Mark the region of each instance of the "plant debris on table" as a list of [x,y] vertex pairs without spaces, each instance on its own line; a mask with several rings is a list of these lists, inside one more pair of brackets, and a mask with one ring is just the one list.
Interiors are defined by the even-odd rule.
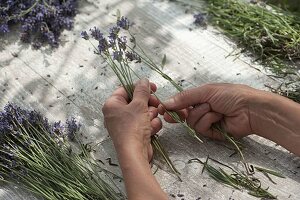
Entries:
[[[99,166],[96,161],[89,157],[88,145],[84,144],[77,140],[76,134],[79,130],[80,126],[74,118],[69,119],[65,124],[60,122],[49,123],[47,118],[43,117],[38,111],[23,109],[10,103],[5,106],[4,111],[0,111],[0,183],[9,183],[14,184],[45,199],[54,200],[68,199],[71,200],[94,200],[113,199],[117,200],[126,198],[120,193],[112,180],[115,175]],[[80,148],[73,147],[69,141],[75,139]]]
[[33,48],[40,48],[44,44],[48,44],[52,47],[57,47],[59,44],[59,39],[61,32],[65,29],[70,30],[73,26],[73,19],[76,14],[77,4],[77,0],[0,0],[0,37],[4,34],[9,34],[10,29],[13,25],[17,25],[20,31],[20,40],[26,43],[32,43]]
[[[201,163],[203,165],[202,174],[206,170],[211,177],[217,181],[234,188],[239,190],[246,189],[250,195],[261,198],[276,199],[276,196],[272,195],[268,190],[268,188],[264,189],[261,184],[261,181],[252,174],[251,175],[245,174],[237,169],[213,159],[208,156],[205,162],[198,159],[192,159],[188,161],[188,163],[197,162]],[[262,173],[273,183],[275,183],[270,177],[269,175],[278,176],[276,177],[285,178],[284,176],[272,170],[266,169],[259,167],[254,167],[253,171],[255,170]],[[226,168],[217,167],[218,168],[208,163],[208,161],[212,161],[217,164]]]

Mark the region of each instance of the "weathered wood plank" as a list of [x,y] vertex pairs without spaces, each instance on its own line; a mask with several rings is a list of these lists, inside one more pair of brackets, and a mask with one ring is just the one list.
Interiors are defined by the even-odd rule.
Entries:
[[[87,141],[103,142],[99,147],[99,151],[96,156],[102,158],[111,157],[116,160],[112,144],[107,138],[107,134],[103,126],[101,108],[105,100],[117,86],[117,79],[103,62],[93,54],[91,46],[79,37],[81,30],[86,30],[96,25],[106,29],[115,19],[114,15],[117,9],[134,21],[135,25],[132,30],[147,52],[159,62],[165,52],[167,56],[166,72],[177,80],[185,79],[195,85],[199,85],[210,82],[222,82],[243,83],[259,89],[265,89],[264,84],[279,85],[276,81],[250,66],[249,58],[242,56],[236,59],[232,57],[227,57],[234,47],[230,42],[210,26],[206,30],[193,28],[191,14],[186,14],[184,8],[173,3],[145,0],[116,0],[110,1],[81,1],[80,12],[76,17],[76,23],[73,31],[65,31],[63,39],[65,44],[53,51],[46,49],[35,51],[18,43],[15,35],[8,36],[0,46],[0,107],[4,106],[9,100],[24,106],[40,110],[44,114],[52,120],[64,120],[70,116],[77,116],[84,125],[84,134],[88,136]],[[156,176],[164,189],[169,193],[175,194],[182,193],[185,199],[195,199],[199,197],[203,199],[255,199],[244,192],[234,191],[217,183],[206,175],[201,175],[201,166],[197,164],[186,164],[190,158],[205,158],[208,153],[213,157],[229,163],[238,162],[238,157],[229,158],[231,151],[211,141],[204,144],[199,144],[189,137],[182,128],[176,125],[165,124],[164,128],[161,132],[161,139],[169,153],[171,158],[182,173],[182,183],[177,180],[160,160],[156,161],[154,167],[160,166]],[[283,173],[287,178],[283,180],[274,178],[278,185],[273,185],[266,181],[266,185],[271,185],[270,190],[281,199],[299,199],[300,178],[299,173],[300,160],[269,141],[253,136],[244,140],[246,148],[245,154],[249,162],[277,170]],[[147,76],[160,87],[158,93],[163,99],[176,91],[162,79],[144,68],[138,71]],[[0,199],[32,199],[21,193],[12,191],[0,190]],[[183,83],[187,87],[192,87],[190,83]],[[110,168],[119,173],[118,168]],[[19,56],[15,57],[11,53],[15,53]]]

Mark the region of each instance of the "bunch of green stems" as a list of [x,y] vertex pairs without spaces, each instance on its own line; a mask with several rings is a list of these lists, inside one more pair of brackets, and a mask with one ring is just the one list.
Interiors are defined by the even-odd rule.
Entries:
[[[170,77],[162,71],[166,58],[166,56],[163,58],[161,66],[159,66],[149,58],[142,48],[142,47],[137,44],[135,45],[138,49],[139,50],[135,50],[135,48],[131,48],[131,50],[138,54],[141,58],[144,63],[152,70],[157,73],[171,83],[177,90],[177,91],[182,92],[183,88]],[[222,128],[220,124],[214,124],[213,127],[216,130],[224,136],[224,138],[234,146],[239,154],[244,165],[248,173],[250,173],[248,168],[248,164],[246,162],[240,146],[236,140],[232,137]],[[189,126],[186,122],[186,121],[181,120],[179,115],[175,112],[167,111],[167,112],[175,121],[179,121],[184,125],[182,126],[186,127],[189,133],[198,140],[202,142],[202,141],[197,135],[196,131]],[[129,35],[134,38],[132,34]]]
[[[125,199],[125,197],[112,180],[116,175],[103,168],[93,160],[89,158],[88,153],[83,144],[79,142],[80,146],[79,153],[75,153],[69,143],[59,136],[48,132],[43,126],[35,127],[31,125],[27,127],[18,124],[16,119],[14,126],[19,128],[18,136],[10,135],[5,138],[6,148],[1,148],[1,160],[8,164],[0,163],[2,179],[0,181],[4,183],[18,184],[20,187],[45,199],[54,200],[68,199],[73,200],[100,200]],[[10,155],[12,151],[14,155],[12,160],[8,159],[6,155]]]
[[[134,80],[133,75],[140,80],[140,77],[137,72],[136,72],[131,68],[130,63],[124,56],[122,59],[118,60],[113,59],[111,52],[108,50],[101,54],[94,44],[89,40],[94,48],[95,52],[103,58],[111,68],[126,91],[131,101],[133,97],[134,87]],[[139,54],[133,47],[127,46],[128,49],[132,50],[132,52],[137,53],[141,58],[144,63],[151,69],[158,73],[163,77],[169,81],[181,91],[183,89],[168,76],[162,72],[158,66],[149,58],[141,48],[143,55]],[[180,179],[180,174],[173,164],[170,159],[159,140],[157,136],[153,136],[151,141],[154,148],[163,158],[169,166],[173,173]],[[198,137],[196,133],[186,122],[186,121],[181,119],[179,115],[176,112],[168,111],[166,112],[177,122],[183,125],[187,129],[189,134],[193,137],[197,139],[197,141],[202,142],[202,140]],[[120,51],[120,48],[116,42],[116,46],[114,50]],[[153,94],[158,98],[158,97],[154,92]],[[134,40],[136,39],[131,35]],[[141,46],[135,45],[139,47]]]

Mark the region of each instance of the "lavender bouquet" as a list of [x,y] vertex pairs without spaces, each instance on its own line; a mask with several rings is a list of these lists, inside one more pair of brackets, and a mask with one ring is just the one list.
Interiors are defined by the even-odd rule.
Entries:
[[93,160],[88,157],[89,153],[86,145],[77,140],[79,147],[76,151],[69,141],[77,139],[76,133],[79,131],[80,126],[74,118],[69,119],[65,124],[60,122],[49,123],[47,118],[43,117],[39,112],[23,109],[10,103],[5,106],[4,111],[0,112],[0,182],[15,184],[45,199],[53,200],[70,199],[74,200],[119,199],[125,199],[125,197],[112,182],[111,177],[116,177],[112,173],[102,168]]
[[[118,17],[116,24],[109,30],[107,38],[97,27],[90,28],[90,35],[86,30],[81,33],[82,38],[89,41],[94,48],[94,53],[102,57],[107,63],[116,75],[118,78],[121,84],[125,89],[130,99],[132,99],[134,87],[134,77],[140,79],[140,77],[137,72],[133,70],[132,63],[142,63],[160,75],[171,83],[177,90],[181,91],[183,90],[175,81],[162,71],[163,66],[166,61],[166,56],[163,57],[162,64],[159,66],[150,58],[146,54],[136,41],[135,37],[130,33],[130,23],[128,19],[124,17]],[[159,152],[172,170],[179,178],[180,174],[172,163],[163,147],[160,143],[157,136],[152,136],[152,144],[155,150]],[[202,143],[202,141],[193,129],[189,127],[185,120],[182,120],[176,112],[167,111],[170,116],[177,122],[187,128],[189,134]],[[130,45],[128,42],[127,37],[130,36]],[[93,44],[95,40],[97,44]]]
[[77,0],[0,0],[0,35],[10,32],[10,26],[16,24],[20,25],[20,37],[21,41],[28,43],[32,43],[33,47],[38,48],[44,43],[48,44],[52,47],[57,47],[59,44],[59,37],[61,33],[64,29],[70,30],[73,25],[73,18],[76,14]]

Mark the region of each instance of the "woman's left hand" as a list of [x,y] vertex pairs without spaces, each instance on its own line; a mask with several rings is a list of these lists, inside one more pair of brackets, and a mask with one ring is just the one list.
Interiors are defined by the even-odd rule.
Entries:
[[151,85],[147,79],[142,79],[136,83],[134,91],[133,98],[131,102],[124,88],[122,87],[117,89],[105,103],[102,110],[104,115],[105,125],[113,141],[116,150],[120,158],[125,157],[129,154],[142,153],[143,157],[149,162],[152,158],[153,152],[151,145],[151,136],[157,133],[161,129],[162,125],[161,119],[157,118],[158,112],[157,107],[159,102],[155,96],[151,95],[151,91],[155,92],[157,88],[155,84],[151,83]]

